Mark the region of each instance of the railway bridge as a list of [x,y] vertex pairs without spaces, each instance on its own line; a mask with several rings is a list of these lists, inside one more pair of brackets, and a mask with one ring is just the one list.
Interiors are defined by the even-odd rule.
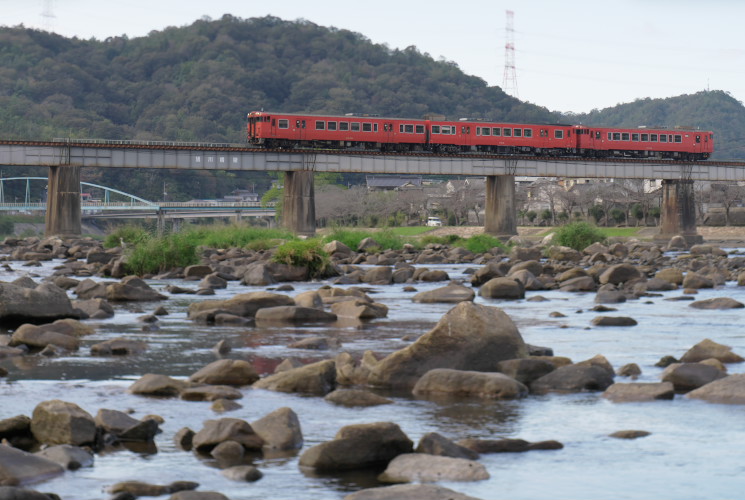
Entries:
[[697,240],[692,181],[745,181],[745,162],[685,162],[673,160],[558,158],[481,154],[383,153],[365,150],[269,150],[229,144],[66,139],[47,141],[0,141],[0,166],[44,166],[49,168],[46,235],[76,235],[80,233],[80,168],[120,168],[257,171],[280,171],[285,172],[284,225],[300,234],[314,234],[315,218],[313,172],[344,172],[386,174],[425,174],[487,177],[485,231],[496,236],[516,235],[515,176],[544,177],[663,179],[663,202],[659,238],[667,238],[680,233],[690,241]]

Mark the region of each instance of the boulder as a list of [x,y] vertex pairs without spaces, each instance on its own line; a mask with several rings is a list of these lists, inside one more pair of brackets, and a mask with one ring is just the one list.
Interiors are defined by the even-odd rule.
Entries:
[[166,299],[167,297],[159,293],[153,289],[142,279],[136,276],[127,276],[118,283],[109,284],[106,288],[106,299],[111,302],[124,301],[153,301]]
[[208,300],[191,303],[188,310],[188,316],[193,319],[200,313],[210,310],[218,310],[222,312],[242,317],[254,317],[257,311],[263,308],[290,305],[295,305],[295,301],[290,297],[286,295],[267,292],[251,292],[240,294],[226,300]]
[[234,481],[253,482],[262,478],[263,474],[255,466],[247,465],[235,465],[237,466],[230,467],[221,471],[221,474],[227,478]]
[[200,385],[202,386],[189,387],[182,390],[179,395],[182,400],[189,401],[216,401],[222,399],[231,400],[240,399],[243,397],[243,393],[234,387],[223,385]]
[[259,380],[253,384],[254,388],[271,390],[282,392],[294,392],[318,394],[325,395],[332,391],[336,385],[336,369],[334,360],[325,360],[273,374]]
[[[25,488],[12,486],[0,486],[0,500],[60,500],[57,495],[52,493],[48,494]],[[0,483],[2,483],[2,479],[0,475]]]
[[689,271],[686,275],[683,281],[682,285],[684,289],[691,289],[714,288],[714,281],[709,278],[692,271]]
[[177,396],[187,386],[186,382],[172,378],[168,376],[159,374],[145,374],[128,388],[128,392],[139,395],[159,397],[170,397]]
[[95,441],[96,433],[96,425],[92,416],[76,404],[58,400],[50,400],[39,403],[33,411],[31,423],[31,430],[34,436],[40,443],[52,445],[63,444],[70,444],[76,446],[90,444]]
[[14,332],[9,343],[10,347],[22,345],[25,345],[31,348],[42,349],[50,345],[71,351],[75,351],[79,349],[80,343],[79,339],[75,336],[42,328],[42,327],[30,324],[23,324]]
[[525,289],[521,282],[506,277],[504,278],[493,278],[481,286],[479,290],[479,295],[486,298],[497,299],[502,299],[513,300],[525,298]]
[[76,470],[83,467],[92,467],[94,463],[94,457],[91,452],[79,447],[70,445],[57,445],[48,447],[36,453],[36,455],[56,462],[67,470]]
[[221,443],[228,441],[234,441],[240,444],[247,450],[261,450],[264,444],[263,440],[253,429],[248,423],[242,420],[234,418],[221,418],[223,419],[210,420],[204,421],[204,427],[195,434],[192,439],[193,447],[201,453],[208,453],[216,446]]
[[157,420],[150,418],[143,420],[138,420],[133,418],[121,411],[105,409],[100,409],[97,414],[95,420],[97,426],[107,433],[116,436],[119,441],[128,442],[148,442],[153,440],[156,434],[160,432]]
[[553,260],[557,261],[570,262],[579,262],[583,256],[580,252],[569,247],[563,246],[555,245],[548,248],[548,257]]
[[194,482],[186,481],[177,481],[167,485],[163,485],[151,484],[139,481],[123,481],[115,484],[108,488],[108,492],[113,494],[120,493],[125,493],[131,495],[129,498],[135,498],[143,496],[159,496],[176,492],[188,492],[197,488],[199,484]]
[[330,242],[325,244],[323,248],[324,251],[333,258],[340,259],[348,258],[352,256],[353,252],[348,246],[338,240],[334,240]]
[[490,280],[497,277],[503,277],[504,274],[500,268],[499,263],[493,261],[488,263],[484,266],[476,270],[471,276],[470,282],[473,287],[479,287]]
[[482,454],[489,453],[508,453],[525,452],[533,450],[555,450],[562,449],[563,445],[557,441],[552,440],[536,442],[532,443],[522,439],[507,438],[494,440],[486,439],[464,439],[458,442],[459,445],[478,453]]
[[676,268],[665,268],[656,272],[655,277],[676,285],[682,285],[684,278],[684,276],[681,270]]
[[630,281],[630,280],[640,278],[641,274],[637,268],[630,264],[624,263],[612,265],[599,276],[599,282],[602,284],[610,283],[616,285]]
[[269,263],[265,262],[254,262],[247,267],[242,277],[241,284],[247,286],[267,286],[276,283],[276,281],[270,269]]
[[591,276],[580,276],[562,281],[559,290],[566,292],[577,292],[596,291],[597,286],[594,280]]
[[180,491],[173,494],[167,500],[230,500],[229,498],[221,493],[212,491]]
[[257,311],[255,317],[257,323],[301,323],[324,322],[331,322],[337,319],[337,315],[318,309],[291,305],[263,308]]
[[420,482],[453,481],[475,481],[488,479],[490,476],[485,467],[480,463],[467,459],[416,453],[400,454],[390,462],[384,472],[378,477],[378,481],[393,483]]
[[374,406],[393,403],[393,401],[366,390],[356,389],[338,389],[326,395],[324,399],[329,402],[342,406],[353,407],[363,407]]
[[323,309],[324,306],[323,301],[318,291],[307,291],[299,294],[294,297],[295,305],[310,308]]
[[252,430],[263,440],[263,450],[296,450],[302,448],[303,444],[303,437],[298,416],[293,410],[287,407],[283,407],[251,423]]
[[106,356],[117,355],[128,355],[141,354],[147,350],[147,346],[146,342],[125,338],[117,338],[95,344],[91,346],[91,354],[94,355]]
[[299,464],[306,467],[310,467],[320,471],[339,471],[369,468],[389,463],[397,455],[413,452],[413,443],[395,423],[384,422],[365,424],[356,424],[343,427],[339,430],[333,440],[316,445],[306,450],[300,457]]
[[331,305],[331,311],[338,317],[348,317],[360,319],[368,319],[383,318],[387,316],[388,312],[388,307],[383,304],[368,301],[361,299],[353,299],[335,303]]
[[245,360],[222,359],[211,363],[196,372],[189,377],[189,380],[194,383],[201,384],[239,386],[250,385],[259,379],[258,375],[251,364]]
[[[18,449],[0,443],[0,492],[2,492],[4,486],[12,486],[44,481],[63,474],[65,469],[56,462],[44,457],[28,453]],[[20,500],[26,500],[32,497],[22,497],[16,497]]]
[[745,304],[731,298],[725,297],[716,297],[692,302],[687,306],[699,309],[717,310],[745,308]]
[[739,363],[745,361],[740,355],[732,352],[731,347],[720,344],[709,339],[705,339],[689,349],[679,360],[684,363],[691,363],[698,362],[713,358],[718,360],[723,363]]
[[80,300],[76,300],[72,302],[73,307],[82,311],[92,319],[106,319],[114,316],[114,308],[103,298],[92,298],[94,299]]
[[528,358],[514,359],[501,361],[496,364],[496,370],[528,386],[535,380],[553,371],[557,367],[549,361],[540,358]]
[[661,375],[662,381],[672,383],[676,392],[686,392],[695,389],[726,376],[726,374],[717,368],[707,364],[694,362],[690,363],[675,363],[668,366]]
[[491,399],[515,399],[527,396],[529,390],[526,386],[502,373],[467,371],[440,368],[431,370],[424,374],[417,382],[413,389],[413,394],[420,397],[429,395],[434,396],[442,395],[465,396],[472,396]]
[[690,392],[685,396],[689,398],[702,399],[712,403],[729,404],[745,404],[745,374],[734,374],[714,381]]
[[597,365],[587,365],[573,364],[560,367],[544,376],[536,380],[530,385],[531,391],[538,394],[542,394],[550,392],[573,392],[596,391],[603,391],[609,387],[613,382],[614,374],[605,368]]
[[648,280],[646,284],[647,291],[653,292],[660,291],[668,291],[677,289],[678,285],[669,281],[667,281],[658,277],[655,277]]
[[432,290],[418,293],[412,297],[412,302],[425,303],[458,303],[464,301],[472,301],[475,297],[475,293],[473,289],[457,284],[449,284],[449,285]]
[[392,268],[388,266],[377,266],[366,271],[360,280],[365,283],[380,285],[383,285],[392,283]]
[[636,326],[638,323],[633,318],[627,317],[596,316],[592,321],[592,325],[604,327],[609,326],[623,326],[621,327]]
[[609,435],[609,437],[620,439],[635,439],[648,436],[651,434],[650,432],[641,430],[620,430],[622,431],[617,431]]
[[661,383],[615,383],[606,389],[602,396],[614,402],[635,402],[673,399],[675,393],[673,384],[666,382]]
[[198,288],[203,289],[223,289],[227,288],[228,280],[223,277],[218,273],[212,273],[203,277],[199,283]]
[[344,497],[343,500],[400,500],[404,499],[409,500],[479,500],[478,498],[465,495],[450,489],[444,487],[427,484],[403,484],[391,486],[371,488],[358,491]]
[[213,270],[210,266],[198,264],[200,265],[193,265],[187,266],[184,270],[184,278],[194,280],[203,278],[213,273]]
[[479,454],[454,442],[435,432],[429,432],[422,436],[415,451],[419,453],[457,458],[461,458],[471,460],[478,460]]
[[368,350],[364,352],[363,356],[358,362],[348,353],[344,352],[338,354],[335,360],[337,373],[336,378],[337,384],[342,385],[346,385],[367,384],[370,371],[379,361],[373,352]]
[[27,288],[9,283],[0,282],[0,325],[14,326],[24,323],[44,323],[61,318],[78,318],[79,314],[73,307],[71,302],[64,290],[51,283],[43,283],[32,289]]
[[527,357],[527,348],[517,328],[508,315],[498,308],[480,305],[467,301],[458,304],[442,317],[436,326],[409,346],[391,354],[370,368],[368,383],[374,386],[385,387],[412,388],[423,374],[434,368],[446,368],[479,371],[493,371],[496,363],[502,360]]

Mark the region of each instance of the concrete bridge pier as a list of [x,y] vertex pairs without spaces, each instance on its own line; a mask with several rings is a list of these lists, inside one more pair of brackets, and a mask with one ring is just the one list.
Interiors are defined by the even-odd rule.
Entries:
[[675,179],[667,179],[662,182],[662,196],[660,230],[654,239],[662,241],[667,241],[674,236],[681,235],[689,245],[703,242],[703,237],[696,232],[696,214],[694,200],[693,180]]
[[316,228],[315,221],[315,211],[314,190],[313,171],[291,171],[285,172],[283,207],[282,221],[284,227],[299,235],[311,236],[315,235]]
[[48,175],[47,208],[45,222],[45,236],[76,237],[81,236],[81,203],[80,180],[80,166],[50,166]]
[[515,175],[486,176],[485,233],[493,235],[501,239],[508,239],[517,234],[517,223],[515,203]]

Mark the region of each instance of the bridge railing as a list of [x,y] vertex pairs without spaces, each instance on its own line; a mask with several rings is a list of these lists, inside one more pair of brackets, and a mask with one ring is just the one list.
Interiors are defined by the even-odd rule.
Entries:
[[96,139],[85,139],[53,138],[52,142],[71,144],[115,145],[120,146],[132,145],[135,146],[170,147],[201,148],[199,147],[210,148],[236,148],[247,147],[247,144],[219,143],[186,142],[166,141],[144,141],[122,140]]

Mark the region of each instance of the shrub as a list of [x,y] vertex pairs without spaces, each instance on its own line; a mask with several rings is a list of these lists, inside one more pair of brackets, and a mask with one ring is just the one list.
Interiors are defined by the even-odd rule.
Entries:
[[152,238],[140,243],[128,252],[126,267],[129,271],[139,275],[152,274],[169,269],[197,264],[199,260],[197,253],[197,244],[185,233],[175,233],[164,237]]
[[389,229],[373,232],[362,231],[358,230],[341,229],[337,229],[323,239],[326,242],[337,240],[343,243],[355,252],[363,238],[370,237],[379,243],[379,247],[383,250],[392,249],[397,250],[402,248],[407,241],[405,238],[395,233]]
[[488,252],[490,250],[495,247],[499,247],[504,249],[507,247],[497,238],[487,234],[479,234],[470,237],[466,240],[464,245],[466,249],[476,254]]
[[122,241],[127,245],[136,246],[150,239],[151,235],[144,227],[132,224],[128,224],[118,228],[114,231],[106,236],[103,243],[105,248],[113,248],[122,245]]
[[276,251],[273,257],[273,261],[289,265],[307,267],[312,278],[320,277],[325,273],[329,264],[329,256],[322,248],[322,241],[318,239],[309,239],[307,240],[299,240],[289,241],[279,246]]
[[558,228],[555,232],[554,242],[559,245],[569,247],[574,249],[580,251],[593,243],[605,240],[603,232],[595,226],[585,222],[573,222]]

